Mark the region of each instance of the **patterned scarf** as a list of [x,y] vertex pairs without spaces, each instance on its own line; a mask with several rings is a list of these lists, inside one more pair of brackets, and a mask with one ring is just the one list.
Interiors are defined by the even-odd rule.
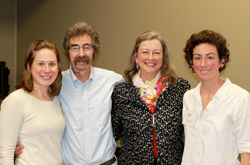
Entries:
[[157,147],[155,129],[155,122],[154,115],[156,104],[156,102],[161,93],[163,93],[168,85],[168,83],[164,84],[162,84],[162,78],[160,75],[160,70],[154,79],[150,81],[147,81],[144,83],[140,76],[140,71],[133,77],[133,81],[134,85],[140,88],[140,94],[141,98],[146,104],[152,114],[153,122],[153,144],[154,154],[154,158],[157,158]]

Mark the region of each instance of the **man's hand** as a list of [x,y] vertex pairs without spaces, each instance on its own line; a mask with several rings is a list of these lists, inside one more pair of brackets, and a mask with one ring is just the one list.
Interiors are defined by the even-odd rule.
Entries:
[[241,165],[250,165],[250,153],[241,153]]
[[20,155],[21,154],[22,154],[24,146],[22,145],[21,144],[18,140],[15,150],[15,155],[18,159]]

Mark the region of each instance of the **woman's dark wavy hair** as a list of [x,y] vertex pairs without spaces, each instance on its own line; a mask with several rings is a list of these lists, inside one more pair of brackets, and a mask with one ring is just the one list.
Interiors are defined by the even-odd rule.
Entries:
[[49,96],[55,96],[59,95],[61,89],[62,83],[62,77],[60,65],[60,56],[58,51],[54,44],[44,39],[40,39],[34,42],[29,46],[27,54],[25,58],[25,69],[23,73],[22,74],[23,79],[16,85],[16,89],[18,89],[23,88],[25,91],[30,92],[34,90],[32,72],[32,65],[36,55],[36,52],[42,49],[47,49],[52,50],[55,54],[57,59],[58,67],[58,74],[56,79],[50,86],[48,92]]
[[167,46],[165,42],[160,35],[160,34],[155,31],[151,30],[145,32],[138,37],[137,38],[135,43],[134,48],[131,55],[128,67],[124,72],[124,76],[127,82],[131,84],[133,84],[133,82],[132,80],[136,73],[138,73],[139,70],[136,65],[135,59],[137,55],[138,50],[141,43],[142,42],[147,40],[151,40],[155,39],[159,40],[162,46],[163,50],[163,55],[161,71],[162,81],[164,83],[168,82],[169,87],[176,83],[178,77],[175,71],[174,66],[170,63],[170,59]]
[[64,38],[63,45],[65,52],[69,60],[70,58],[69,50],[70,46],[70,38],[75,37],[81,36],[82,35],[87,34],[91,37],[92,41],[92,45],[94,49],[93,57],[93,61],[95,56],[99,51],[100,45],[99,36],[97,32],[95,31],[93,27],[85,22],[78,22],[76,23],[68,29]]
[[223,59],[225,60],[224,62],[224,66],[221,68],[219,68],[219,72],[220,72],[226,68],[226,63],[230,61],[229,60],[230,52],[228,48],[228,44],[225,38],[220,34],[211,30],[203,30],[203,31],[196,33],[192,34],[190,38],[187,40],[185,48],[183,50],[185,54],[185,59],[188,64],[189,64],[189,68],[192,68],[193,64],[193,49],[198,45],[202,43],[208,43],[216,46],[218,54],[220,61]]

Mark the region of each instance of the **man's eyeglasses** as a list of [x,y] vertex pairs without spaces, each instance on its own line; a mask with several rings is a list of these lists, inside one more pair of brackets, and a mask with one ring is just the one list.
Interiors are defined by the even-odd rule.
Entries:
[[[70,48],[70,50],[74,52],[78,52],[79,51],[81,47],[78,45],[71,45]],[[82,47],[83,50],[85,51],[89,51],[94,47],[90,44],[84,44]]]

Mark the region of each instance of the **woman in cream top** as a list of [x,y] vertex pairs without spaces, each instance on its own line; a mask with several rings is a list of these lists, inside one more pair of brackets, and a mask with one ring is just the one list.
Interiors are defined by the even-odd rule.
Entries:
[[55,46],[46,40],[41,39],[32,43],[29,48],[25,61],[25,70],[23,73],[23,80],[19,82],[17,86],[16,85],[17,90],[11,93],[1,104],[0,119],[0,165],[7,165],[14,164],[14,152],[17,141],[20,141],[24,147],[23,152],[20,157],[15,159],[15,164],[62,164],[61,147],[61,140],[65,125],[65,119],[60,106],[58,95],[61,88],[61,80],[62,78],[60,68],[60,59],[59,54]]

